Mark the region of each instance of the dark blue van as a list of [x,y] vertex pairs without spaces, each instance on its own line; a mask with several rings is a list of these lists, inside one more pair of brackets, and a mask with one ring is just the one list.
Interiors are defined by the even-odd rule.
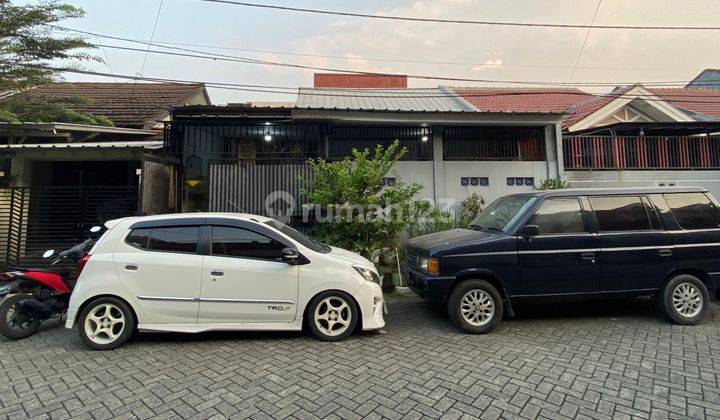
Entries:
[[718,203],[705,189],[695,187],[671,188],[573,189],[543,191],[505,196],[493,202],[466,228],[435,233],[411,239],[407,245],[407,282],[416,294],[428,300],[444,304],[454,324],[466,332],[477,333],[488,332],[499,323],[504,313],[513,314],[513,305],[529,300],[536,302],[572,298],[576,299],[653,296],[660,310],[671,322],[688,325],[700,322],[707,314],[710,301],[720,283],[720,212]]

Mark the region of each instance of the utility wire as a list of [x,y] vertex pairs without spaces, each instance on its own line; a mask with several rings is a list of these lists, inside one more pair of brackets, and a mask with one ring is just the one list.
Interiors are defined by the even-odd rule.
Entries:
[[[567,66],[543,64],[498,64],[463,61],[446,61],[399,59],[373,57],[303,53],[261,49],[245,48],[217,45],[163,41],[154,41],[153,45],[167,48],[173,46],[207,48],[220,50],[275,54],[301,57],[324,58],[351,61],[367,61],[416,64],[472,66],[499,68],[537,68],[560,69],[573,69],[575,66]],[[661,71],[687,72],[703,70],[703,68],[661,68],[639,67],[577,66],[576,69],[603,70]],[[78,33],[103,38],[146,44],[147,41],[131,38],[120,37],[79,30],[56,25],[47,25],[59,30]]]
[[443,19],[385,15],[378,15],[317,9],[302,8],[274,5],[226,0],[199,0],[206,2],[248,7],[307,13],[386,20],[406,21],[436,23],[465,24],[516,27],[528,27],[578,29],[585,29],[589,28],[600,29],[643,30],[681,30],[685,31],[690,30],[720,30],[720,26],[667,26],[653,25],[649,26],[627,25],[595,25],[544,23],[492,21],[476,20]]
[[[152,44],[155,34],[158,23],[162,8],[164,0],[160,0],[159,6],[149,40],[148,45],[148,51]],[[143,74],[144,69],[148,55],[147,51],[141,65],[140,69],[139,74]]]
[[[216,61],[225,61],[272,66],[316,70],[352,74],[391,76],[404,76],[411,79],[436,80],[459,82],[473,82],[520,85],[561,86],[613,87],[620,85],[642,84],[649,86],[685,86],[689,81],[626,82],[576,82],[532,81],[506,80],[455,77],[414,74],[399,74],[379,72],[358,71],[348,69],[324,67],[255,59],[246,57],[232,56],[204,52],[194,53],[184,53],[147,49],[143,49],[105,44],[91,44],[95,46],[128,51],[147,52],[155,54],[205,59]],[[179,47],[159,46],[164,48],[178,49]]]
[[577,57],[568,82],[572,82],[584,50],[586,46],[591,31],[601,5],[602,0],[598,0],[595,10],[594,14],[591,21],[591,27],[588,28],[586,32],[585,37],[580,50]]
[[[624,93],[612,93],[595,95],[579,91],[537,90],[530,90],[519,92],[504,92],[458,93],[423,95],[390,95],[394,92],[388,88],[389,95],[376,95],[329,92],[313,92],[301,91],[297,88],[262,85],[242,84],[223,82],[199,81],[194,80],[125,75],[91,71],[69,68],[61,68],[46,66],[32,66],[26,65],[26,67],[40,67],[58,72],[90,75],[140,81],[191,84],[201,84],[211,88],[242,91],[295,95],[352,98],[397,98],[401,99],[410,98],[457,98],[506,97],[543,94],[551,95],[564,94],[562,95],[590,97],[585,101],[581,101],[571,106],[576,106],[596,100],[606,98],[624,98],[633,99],[638,97],[650,102],[668,102],[662,99],[657,99],[657,95],[628,95]],[[707,96],[719,99],[714,101],[700,101],[691,99],[677,99],[677,102],[685,104],[695,103],[700,104],[720,104],[720,95]],[[686,95],[676,95],[686,98]],[[374,89],[372,93],[378,93]]]

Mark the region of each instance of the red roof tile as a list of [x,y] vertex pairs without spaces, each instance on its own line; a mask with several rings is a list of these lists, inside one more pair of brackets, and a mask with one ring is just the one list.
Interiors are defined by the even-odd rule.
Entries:
[[92,100],[92,104],[84,104],[72,105],[73,109],[80,112],[106,116],[117,126],[121,127],[136,128],[151,127],[154,122],[167,116],[169,107],[184,105],[195,95],[204,93],[204,84],[154,83],[92,83],[80,82],[78,83],[56,83],[37,87],[26,92],[28,95],[59,98],[76,96]]
[[715,119],[720,119],[720,90],[708,88],[650,88],[649,90],[658,96],[676,107],[711,117]]
[[452,87],[451,89],[473,105],[482,111],[502,113],[561,113],[574,104],[594,98],[592,94],[587,93],[575,88],[474,88]]

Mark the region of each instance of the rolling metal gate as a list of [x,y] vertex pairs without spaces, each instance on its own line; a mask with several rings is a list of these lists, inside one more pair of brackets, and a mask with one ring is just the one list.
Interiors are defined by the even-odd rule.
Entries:
[[0,267],[11,265],[46,266],[48,262],[42,259],[42,254],[46,249],[64,250],[87,238],[88,229],[94,225],[103,224],[105,221],[137,214],[138,200],[137,187],[93,186],[79,187],[46,187],[42,188],[18,187],[4,188],[0,189]]
[[[216,161],[209,164],[209,210],[221,212],[240,212],[272,216],[286,213],[287,209],[292,206],[292,215],[302,215],[302,205],[308,201],[299,193],[303,187],[302,179],[311,179],[312,175],[311,167],[303,164],[258,165],[234,161]],[[269,214],[267,209],[271,209],[274,214]]]

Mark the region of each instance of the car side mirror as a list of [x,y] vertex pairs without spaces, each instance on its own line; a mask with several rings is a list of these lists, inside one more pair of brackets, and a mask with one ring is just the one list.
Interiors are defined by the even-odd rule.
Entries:
[[295,249],[288,247],[286,247],[282,249],[282,261],[289,264],[295,264],[299,257],[299,253]]
[[540,231],[540,229],[538,225],[525,225],[523,229],[522,230],[522,235],[525,237],[530,237],[539,235]]

